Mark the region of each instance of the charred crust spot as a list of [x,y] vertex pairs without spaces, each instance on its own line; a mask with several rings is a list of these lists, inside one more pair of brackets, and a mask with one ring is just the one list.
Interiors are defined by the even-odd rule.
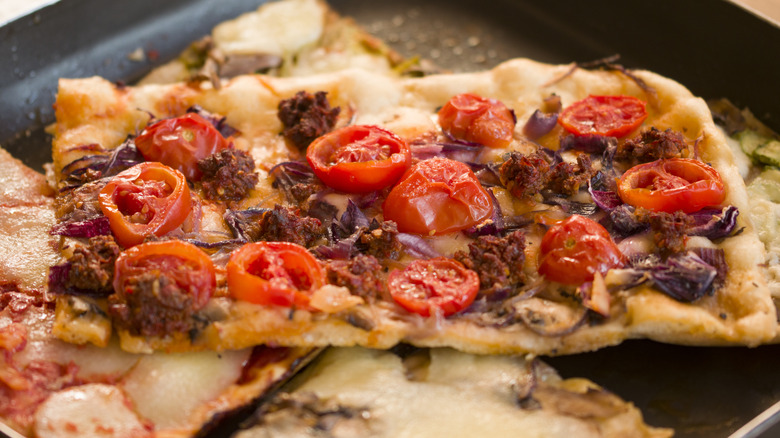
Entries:
[[224,201],[237,201],[243,199],[258,182],[258,176],[256,172],[254,159],[245,151],[232,148],[228,148],[204,158],[198,162],[198,168],[203,174],[201,182],[205,199]]
[[340,112],[340,107],[331,108],[324,91],[318,91],[313,95],[305,91],[299,91],[294,97],[280,101],[278,108],[278,116],[284,127],[282,132],[283,136],[300,150],[305,150],[314,139],[332,130]]

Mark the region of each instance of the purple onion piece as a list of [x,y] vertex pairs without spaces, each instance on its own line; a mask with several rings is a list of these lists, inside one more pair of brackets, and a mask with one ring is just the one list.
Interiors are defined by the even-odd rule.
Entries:
[[708,264],[690,250],[687,254],[677,254],[670,257],[663,263],[653,268],[649,271],[650,278],[655,287],[678,301],[689,302],[697,300],[712,290],[714,280],[717,275],[716,268]]
[[352,229],[353,231],[363,227],[368,228],[370,223],[367,217],[359,207],[349,198],[347,206],[340,220],[345,226]]
[[92,155],[82,157],[75,160],[63,167],[62,174],[71,177],[77,177],[89,170],[99,172],[102,177],[113,176],[126,169],[144,161],[143,157],[137,149],[130,138],[119,146],[110,151],[110,154]]
[[492,187],[504,187],[500,180],[499,169],[501,164],[495,163],[487,163],[485,164],[473,162],[465,162],[475,174],[483,187],[489,188]]
[[620,204],[611,210],[608,215],[610,223],[606,228],[618,236],[625,237],[641,232],[649,228],[649,224],[640,222],[634,213],[634,208],[626,204]]
[[67,286],[70,270],[72,265],[69,261],[61,264],[53,266],[49,268],[48,285],[48,291],[53,294],[64,295],[70,295],[96,297],[105,297],[113,293],[113,289],[105,290],[97,290],[83,289],[70,286]]
[[72,265],[68,262],[62,264],[51,266],[49,270],[48,287],[49,292],[55,294],[63,294],[67,293],[67,289],[65,285],[68,279],[71,266]]
[[93,219],[75,222],[64,222],[54,225],[48,234],[70,237],[88,238],[100,235],[110,235],[111,231],[108,218],[104,216],[99,216]]
[[286,161],[278,164],[272,167],[268,173],[275,178],[277,182],[292,185],[298,183],[306,183],[314,181],[316,178],[313,171],[306,161]]
[[694,221],[693,227],[689,229],[688,234],[698,236],[704,236],[711,240],[728,237],[735,231],[737,224],[737,218],[739,214],[737,207],[733,206],[728,206],[721,210],[715,209],[706,209],[688,214]]
[[227,138],[238,133],[238,130],[227,124],[225,116],[217,116],[207,111],[199,105],[194,105],[186,110],[187,113],[196,113],[211,123],[214,128],[224,137]]
[[454,139],[450,142],[414,142],[410,144],[410,148],[413,158],[419,160],[423,160],[438,157],[443,157],[463,162],[473,160],[475,156],[481,152],[484,147],[478,144]]
[[464,233],[470,237],[474,238],[486,235],[499,235],[506,229],[504,220],[504,216],[499,203],[492,190],[493,189],[487,189],[487,191],[494,207],[490,220],[464,230]]
[[246,232],[246,228],[249,222],[254,221],[268,211],[268,209],[252,208],[254,209],[240,210],[227,210],[223,216],[225,221],[235,238],[245,242],[250,240]]
[[606,171],[602,168],[603,169],[599,171],[588,181],[589,189],[598,191],[617,192],[617,187],[616,178],[617,176],[614,170],[610,171]]
[[604,151],[602,155],[601,160],[602,165],[600,173],[602,173],[606,176],[610,177],[609,180],[614,183],[614,178],[618,176],[614,169],[614,157],[617,151],[617,142],[610,142],[607,147]]
[[348,237],[359,231],[361,229],[369,229],[371,224],[366,216],[350,198],[345,210],[340,219],[331,221],[331,233],[333,240],[337,241]]
[[353,254],[357,252],[355,245],[361,234],[362,233],[357,232],[346,238],[341,239],[330,245],[321,245],[310,250],[317,257],[321,259],[336,259],[345,260],[351,258]]
[[110,176],[115,175],[128,168],[145,161],[132,140],[129,139],[113,150],[105,163],[103,168],[101,169],[103,176]]
[[[724,278],[728,269],[722,249],[698,248],[685,253],[672,255],[664,261],[654,255],[648,255],[644,257],[634,257],[631,261],[632,268],[619,270],[620,274],[625,276],[626,280],[619,286],[623,289],[628,289],[649,281],[653,284],[655,288],[675,299],[684,302],[692,302],[711,292],[718,284],[715,280]],[[708,261],[696,254],[702,253]]]
[[537,109],[528,119],[523,128],[523,132],[525,136],[532,140],[535,140],[543,136],[551,131],[556,126],[558,118],[558,113],[545,113],[538,109]]
[[292,187],[298,184],[308,184],[315,183],[318,179],[306,161],[289,161],[280,163],[272,167],[268,172],[270,176],[274,178],[272,186],[280,190],[284,193],[286,198],[290,201],[294,201],[295,197],[291,191]]
[[590,134],[585,135],[569,135],[562,138],[560,150],[563,151],[572,149],[581,151],[592,154],[601,154],[613,143],[617,144],[617,140],[613,137],[608,137],[600,135]]
[[598,207],[607,212],[610,212],[619,206],[623,204],[623,202],[615,191],[594,190],[591,184],[589,184],[588,190],[594,202]]
[[453,137],[449,131],[443,131],[443,132],[447,138],[451,142],[459,145],[475,147],[482,147],[485,146],[479,143]]
[[336,216],[339,210],[336,206],[322,199],[314,199],[309,203],[309,207],[306,211],[306,215],[318,219],[322,224],[326,225],[336,220]]
[[726,261],[724,249],[718,248],[706,248],[703,247],[699,248],[692,248],[691,250],[699,256],[704,262],[713,267],[714,267],[717,273],[714,283],[714,287],[720,287],[724,283],[728,273],[728,265]]
[[432,248],[429,243],[420,236],[406,233],[398,233],[396,236],[399,242],[403,244],[406,248],[408,253],[414,257],[419,258],[434,258],[442,255]]

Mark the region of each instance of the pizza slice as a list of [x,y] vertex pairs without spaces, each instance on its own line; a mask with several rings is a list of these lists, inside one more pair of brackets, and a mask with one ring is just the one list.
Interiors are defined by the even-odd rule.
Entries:
[[292,381],[289,387],[260,408],[248,427],[233,436],[237,438],[268,437],[313,437],[326,435],[333,437],[371,436],[378,437],[427,436],[472,437],[476,436],[613,437],[671,437],[672,430],[648,427],[636,408],[603,389],[583,379],[562,379],[548,366],[539,360],[510,356],[475,356],[448,349],[428,349],[396,348],[392,352],[354,348],[332,348]]
[[[386,349],[402,341],[421,346],[451,346],[468,352],[562,354],[588,351],[639,337],[695,345],[758,345],[772,338],[776,323],[774,306],[758,264],[763,261],[763,248],[745,215],[747,194],[723,135],[715,127],[705,103],[677,83],[649,72],[553,66],[518,58],[484,72],[404,78],[355,69],[291,79],[249,74],[222,81],[120,88],[98,78],[60,81],[53,161],[66,208],[104,225],[101,235],[116,239],[121,252],[112,284],[95,293],[128,351],[236,349],[263,343],[294,346],[357,345]],[[168,277],[163,285],[142,278],[134,266],[152,266],[164,273],[158,254],[188,262],[191,284]],[[108,330],[93,340],[72,335],[70,322],[57,335],[73,342],[106,342]],[[179,304],[159,301],[157,287],[169,287]],[[186,249],[173,248],[170,239],[191,243]],[[64,296],[79,293],[65,283]],[[62,310],[72,320],[89,318]]]
[[191,436],[218,424],[220,418],[251,403],[262,394],[288,378],[315,354],[311,349],[299,349],[259,347],[219,353],[207,352],[172,355],[161,353],[146,355],[127,354],[114,342],[105,348],[78,346],[60,341],[51,334],[55,322],[54,305],[47,293],[49,270],[59,259],[56,237],[48,233],[56,223],[53,193],[43,177],[0,149],[0,170],[4,188],[0,196],[0,251],[3,267],[0,271],[0,347],[2,353],[0,380],[0,416],[11,434],[18,432],[26,436],[51,437],[80,436],[150,436],[154,433],[169,436]]
[[211,34],[192,44],[174,60],[154,69],[141,80],[139,84],[186,82],[192,80],[210,80],[218,86],[220,78],[229,78],[244,74],[263,73],[275,76],[302,76],[351,68],[359,68],[390,75],[419,71],[423,67],[416,59],[405,59],[380,40],[368,33],[351,19],[334,12],[326,2],[318,0],[286,0],[265,3],[256,10],[220,24],[213,29]]

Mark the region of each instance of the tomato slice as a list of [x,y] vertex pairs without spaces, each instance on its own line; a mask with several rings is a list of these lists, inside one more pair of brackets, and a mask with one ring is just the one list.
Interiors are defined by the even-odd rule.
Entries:
[[402,270],[393,270],[388,277],[388,288],[392,297],[400,306],[409,311],[427,317],[440,311],[445,317],[451,315],[470,307],[479,290],[479,278],[477,273],[465,267],[457,261],[443,257],[426,260],[416,260]]
[[161,236],[179,227],[185,220],[192,210],[192,202],[188,185],[183,175],[176,170],[157,162],[145,162],[136,165],[114,176],[99,193],[99,205],[104,215],[108,218],[110,227],[118,242],[126,248],[139,244],[149,235]]
[[444,132],[452,138],[481,144],[489,147],[502,148],[508,146],[513,138],[516,121],[512,112],[501,102],[495,99],[489,99],[470,93],[464,93],[452,97],[440,110],[438,114],[439,124]]
[[399,231],[420,234],[440,234],[462,230],[478,224],[491,216],[494,208],[490,196],[478,180],[476,176],[466,164],[445,158],[433,158],[419,162],[410,168],[398,183],[390,192],[383,205],[384,219],[395,221]]
[[696,212],[705,207],[721,205],[725,198],[725,187],[719,173],[712,167],[696,159],[680,158],[672,158],[638,165],[631,168],[618,179],[618,194],[625,203],[654,211],[673,212],[680,210],[686,213]]
[[115,291],[120,294],[132,293],[132,289],[126,287],[129,279],[150,273],[158,276],[162,273],[175,282],[178,287],[192,295],[195,299],[195,304],[198,309],[204,307],[213,294],[216,287],[215,269],[212,261],[207,254],[192,244],[177,240],[148,242],[133,247],[121,253],[115,262],[114,287]]
[[190,180],[196,181],[201,179],[203,173],[198,169],[197,162],[213,154],[229,147],[231,142],[222,135],[211,123],[201,116],[195,113],[188,113],[182,116],[159,121],[146,128],[140,135],[135,138],[135,145],[146,161],[159,161],[180,171]]
[[307,149],[307,159],[315,174],[327,185],[338,190],[351,193],[365,193],[379,190],[394,184],[409,167],[411,162],[411,152],[406,142],[391,132],[376,126],[368,125],[353,125],[333,131],[314,140]]
[[614,96],[596,96],[592,95],[570,105],[562,111],[558,119],[558,123],[569,132],[576,135],[587,135],[592,134],[615,137],[621,137],[625,136],[640,126],[647,117],[646,102],[631,96],[618,95]]
[[604,275],[609,269],[621,267],[625,264],[625,257],[614,242],[605,228],[593,220],[578,215],[574,215],[551,227],[543,236],[540,246],[538,271],[548,279],[560,283],[572,285],[578,285],[592,280],[596,272]]
[[247,244],[233,252],[227,265],[227,280],[230,293],[235,299],[263,305],[270,305],[290,307],[294,306],[307,309],[311,294],[325,284],[325,271],[317,260],[302,246],[288,242],[256,242]]

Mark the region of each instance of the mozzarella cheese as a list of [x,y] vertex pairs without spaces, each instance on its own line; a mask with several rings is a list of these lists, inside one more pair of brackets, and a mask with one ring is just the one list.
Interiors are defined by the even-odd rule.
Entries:
[[[587,408],[575,413],[556,409],[553,400],[545,404],[543,396],[541,409],[522,409],[518,400],[518,391],[529,386],[556,388],[556,396],[581,398],[582,393],[599,390],[594,385],[562,380],[549,368],[538,365],[534,374],[529,362],[520,357],[504,356],[474,356],[447,349],[430,349],[430,363],[412,377],[400,358],[389,352],[357,348],[329,349],[314,366],[294,381],[293,400],[315,400],[333,411],[348,411],[343,420],[321,420],[331,437],[365,436],[398,438],[430,436],[463,437],[586,437],[611,436],[632,437],[669,436],[671,431],[650,428],[643,424],[637,410],[624,402],[601,418],[588,418]],[[298,412],[282,408],[279,412],[274,409],[255,427],[238,434],[236,438],[319,436],[319,431]],[[585,406],[598,404],[592,400],[584,402]]]

